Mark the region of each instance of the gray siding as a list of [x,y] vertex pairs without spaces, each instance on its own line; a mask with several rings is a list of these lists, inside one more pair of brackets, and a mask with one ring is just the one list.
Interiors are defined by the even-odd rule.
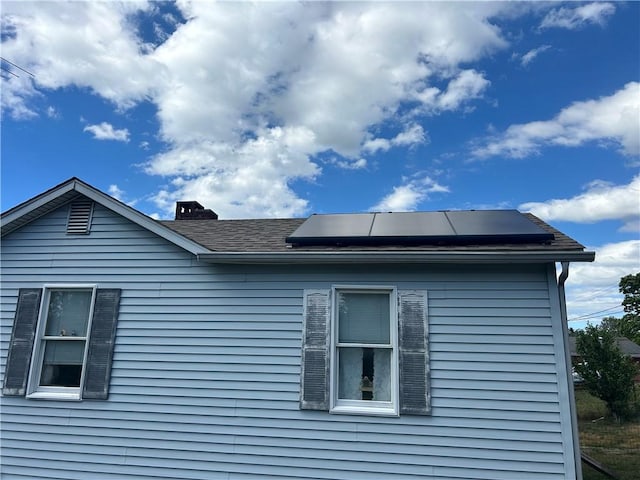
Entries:
[[[109,400],[68,402],[2,397],[2,478],[93,479],[323,479],[565,479],[573,473],[567,406],[561,407],[559,387],[564,359],[556,354],[555,337],[560,331],[556,302],[550,295],[549,266],[268,267],[199,265],[193,256],[96,205],[90,236],[65,236],[66,208],[60,209],[4,237],[1,252],[2,272],[0,376],[3,374],[18,288],[40,287],[45,283],[97,283],[104,288],[123,288]],[[429,293],[432,416],[367,417],[298,410],[303,288],[327,288],[333,283],[394,285],[403,289],[427,289]]]

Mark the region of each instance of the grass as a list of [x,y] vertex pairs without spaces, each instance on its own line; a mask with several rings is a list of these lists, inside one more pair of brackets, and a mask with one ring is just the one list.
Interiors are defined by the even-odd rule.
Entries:
[[[612,419],[603,402],[582,389],[577,389],[575,393],[581,446],[582,451],[588,454],[604,465],[618,474],[621,480],[636,480],[640,471],[640,419],[619,423]],[[607,477],[592,469],[583,462],[583,474],[584,480],[607,480]]]
[[591,421],[608,415],[606,404],[598,398],[592,395],[584,388],[576,388],[575,392],[575,396],[578,419],[580,421]]

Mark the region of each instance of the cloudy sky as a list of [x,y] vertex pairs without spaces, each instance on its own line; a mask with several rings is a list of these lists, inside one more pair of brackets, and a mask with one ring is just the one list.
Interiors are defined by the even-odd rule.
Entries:
[[2,2],[2,155],[1,202],[3,211],[75,175],[155,218],[170,218],[176,200],[197,200],[226,218],[306,216],[311,213],[499,208],[514,208],[534,213],[597,252],[595,264],[573,264],[568,284],[569,316],[574,327],[621,311],[617,285],[620,276],[640,270],[640,3],[418,2],[178,2]]

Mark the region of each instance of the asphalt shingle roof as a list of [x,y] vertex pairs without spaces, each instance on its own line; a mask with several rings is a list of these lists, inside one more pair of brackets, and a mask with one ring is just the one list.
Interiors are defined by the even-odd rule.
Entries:
[[531,214],[525,213],[527,217],[546,231],[554,234],[555,239],[545,244],[537,243],[507,243],[456,245],[429,244],[419,245],[366,245],[290,246],[285,239],[295,231],[306,219],[302,218],[226,220],[215,220],[209,219],[162,221],[163,225],[215,252],[281,252],[294,251],[298,252],[339,251],[355,252],[360,251],[412,251],[416,252],[447,251],[527,251],[584,251],[584,246]]
[[[625,337],[616,337],[616,343],[620,350],[625,354],[635,359],[640,359],[640,346],[635,343],[631,340]],[[572,356],[580,356],[577,352],[577,343],[575,335],[569,335],[569,341],[570,351]]]

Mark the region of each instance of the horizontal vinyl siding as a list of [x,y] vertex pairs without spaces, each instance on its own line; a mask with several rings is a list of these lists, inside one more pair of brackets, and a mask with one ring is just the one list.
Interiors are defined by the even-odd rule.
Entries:
[[[101,479],[383,479],[560,479],[565,477],[557,372],[546,271],[545,267],[399,267],[255,267],[201,265],[190,255],[96,205],[90,236],[65,236],[66,212],[63,208],[6,236],[2,246],[2,282],[0,371],[3,375],[18,287],[40,287],[45,283],[97,283],[102,287],[123,288],[109,400],[73,402],[40,401],[2,397],[2,478]],[[327,288],[332,284],[376,284],[429,290],[432,417],[403,416],[399,418],[338,415],[298,409],[303,288]]]

